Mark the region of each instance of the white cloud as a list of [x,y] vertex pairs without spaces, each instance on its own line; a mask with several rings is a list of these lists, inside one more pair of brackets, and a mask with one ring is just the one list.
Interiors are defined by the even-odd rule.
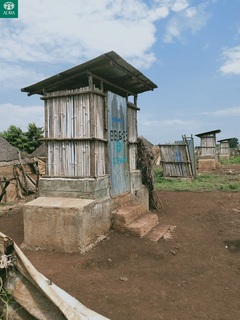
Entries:
[[6,103],[4,104],[0,104],[0,115],[1,113],[0,122],[0,132],[2,132],[8,129],[10,125],[15,125],[16,127],[20,127],[23,131],[27,131],[28,124],[34,122],[35,122],[38,127],[43,127],[44,125],[44,107],[42,106],[29,106],[15,105],[10,103]]
[[155,120],[156,119],[161,117],[155,114],[155,118],[154,120],[154,114],[148,115],[150,114],[138,114],[139,134],[145,137],[154,144],[161,143],[166,143],[173,142],[176,140],[181,140],[183,134],[190,135],[201,125],[201,121],[192,119],[188,120],[176,118],[165,119]]
[[175,40],[173,39],[181,39],[183,33],[189,30],[193,34],[194,34],[203,28],[206,24],[209,15],[206,9],[208,4],[204,3],[194,7],[183,6],[181,11],[176,15],[175,15],[168,21],[165,34],[163,39],[167,44]]
[[[40,79],[45,78],[44,71],[38,75],[34,68],[37,63],[42,63],[46,65],[66,63],[76,65],[105,52],[114,50],[137,68],[147,69],[157,60],[154,51],[154,45],[157,40],[156,21],[168,18],[172,12],[175,16],[169,21],[164,39],[167,43],[176,38],[180,38],[185,29],[191,29],[193,33],[204,25],[204,13],[201,5],[197,7],[189,7],[190,0],[154,0],[150,2],[142,0],[108,0],[96,1],[72,0],[68,2],[54,0],[50,2],[46,0],[25,0],[19,4],[19,19],[0,19],[0,42],[5,44],[0,47],[0,56],[3,64],[7,64],[12,71],[15,67],[17,77],[24,85],[29,82],[25,78],[31,79],[31,83]],[[11,71],[7,76],[4,66],[2,74],[10,78]]]
[[[20,61],[54,63],[68,62],[75,64],[98,55],[111,50],[115,51],[129,60],[137,58],[139,65],[147,67],[154,61],[154,55],[151,49],[156,40],[155,36],[156,32],[154,21],[167,17],[169,13],[168,7],[154,4],[149,8],[143,0],[107,0],[99,1],[91,0],[87,1],[81,0],[72,0],[69,2],[53,0],[50,3],[46,0],[36,0],[34,1],[26,0],[20,4],[19,13],[19,18],[13,21],[0,21],[2,30],[0,40],[5,45],[1,47],[1,58],[8,61]],[[178,1],[178,8],[183,1]]]
[[235,46],[237,47],[228,48],[224,48],[222,54],[223,57],[225,61],[221,67],[220,68],[221,73],[225,74],[229,74],[240,75],[240,46]]
[[19,88],[19,89],[27,84],[29,84],[29,82],[33,83],[35,80],[38,81],[43,78],[42,72],[38,72],[30,67],[24,66],[20,65],[22,64],[17,64],[9,62],[10,63],[4,62],[0,63],[0,78],[1,90],[8,90],[14,88]]
[[19,19],[0,19],[0,43],[5,44],[0,47],[0,82],[1,90],[13,89],[18,90],[22,87],[41,80],[49,76],[48,72],[55,65],[62,69],[62,64],[76,65],[109,51],[114,50],[138,69],[148,69],[157,59],[153,49],[156,40],[156,31],[155,22],[165,18],[169,15],[169,7],[161,3],[155,2],[148,6],[144,0],[107,0],[97,1],[71,0],[71,2],[52,0],[50,4],[48,0],[24,0],[19,5]]
[[193,120],[188,120],[174,119],[156,120],[147,119],[144,115],[142,115],[139,117],[139,121],[143,126],[152,128],[154,126],[159,127],[166,126],[172,126],[170,125],[179,126],[192,126],[193,124]]
[[198,115],[202,115],[219,116],[240,116],[240,107],[231,107],[233,108],[228,108],[212,111],[210,111],[198,113]]
[[172,8],[173,11],[178,12],[179,12],[187,8],[189,4],[189,1],[187,0],[176,0],[173,5]]

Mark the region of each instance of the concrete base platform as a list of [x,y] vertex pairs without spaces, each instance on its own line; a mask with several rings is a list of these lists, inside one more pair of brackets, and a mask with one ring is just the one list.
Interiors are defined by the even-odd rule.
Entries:
[[215,170],[217,167],[217,161],[214,159],[199,159],[198,162],[198,170],[201,171],[208,171]]
[[219,155],[219,160],[229,160],[230,159],[230,155]]
[[24,246],[34,249],[41,249],[61,251],[66,253],[77,252],[83,253],[91,248],[98,242],[105,237],[110,228],[110,207],[111,209],[110,199],[100,201],[88,199],[62,198],[44,197],[40,197],[24,205]]

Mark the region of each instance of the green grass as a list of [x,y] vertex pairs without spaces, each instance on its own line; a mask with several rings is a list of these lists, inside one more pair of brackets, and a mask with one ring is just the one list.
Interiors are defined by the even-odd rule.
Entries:
[[227,160],[221,160],[220,163],[225,165],[230,164],[240,164],[240,156],[236,156],[238,157],[233,157]]
[[0,208],[2,207],[11,206],[15,204],[13,203],[7,202],[9,203],[0,203]]
[[[0,278],[0,311],[2,313],[3,310],[1,310],[2,309],[4,309],[6,310],[4,319],[8,320],[12,320],[12,317],[9,316],[8,311],[9,305],[13,300],[11,296],[3,287],[3,281],[1,277]],[[2,320],[3,319],[1,314],[0,315],[0,320]]]
[[205,191],[210,192],[220,191],[231,192],[240,192],[240,180],[236,179],[233,175],[219,175],[208,173],[204,173],[197,175],[193,180],[187,179],[170,179],[163,177],[162,169],[160,166],[154,168],[155,184],[155,190],[176,191],[182,191],[201,192]]

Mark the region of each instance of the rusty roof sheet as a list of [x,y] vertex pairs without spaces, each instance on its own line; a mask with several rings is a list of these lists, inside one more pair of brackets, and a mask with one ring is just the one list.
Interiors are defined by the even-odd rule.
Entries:
[[93,59],[67,70],[29,86],[21,89],[22,92],[26,92],[30,95],[37,94],[44,95],[44,93],[65,90],[70,90],[82,87],[88,86],[88,75],[91,74],[104,80],[104,91],[112,91],[121,95],[125,95],[127,93],[130,95],[136,95],[143,92],[154,90],[158,86],[113,51],[111,51]]

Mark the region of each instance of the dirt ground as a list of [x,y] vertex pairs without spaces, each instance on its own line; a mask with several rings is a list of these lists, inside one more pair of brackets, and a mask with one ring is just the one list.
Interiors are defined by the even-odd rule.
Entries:
[[[40,251],[23,251],[35,267],[48,278],[88,307],[112,320],[202,320],[206,319],[217,320],[240,320],[240,194],[219,192],[210,193],[170,192],[158,192],[164,208],[157,212],[160,223],[177,226],[172,233],[172,239],[161,240],[157,243],[127,235],[111,231],[107,240],[103,241],[85,255]],[[11,237],[19,246],[23,241],[23,223],[21,205],[8,211],[0,216],[0,231]]]

